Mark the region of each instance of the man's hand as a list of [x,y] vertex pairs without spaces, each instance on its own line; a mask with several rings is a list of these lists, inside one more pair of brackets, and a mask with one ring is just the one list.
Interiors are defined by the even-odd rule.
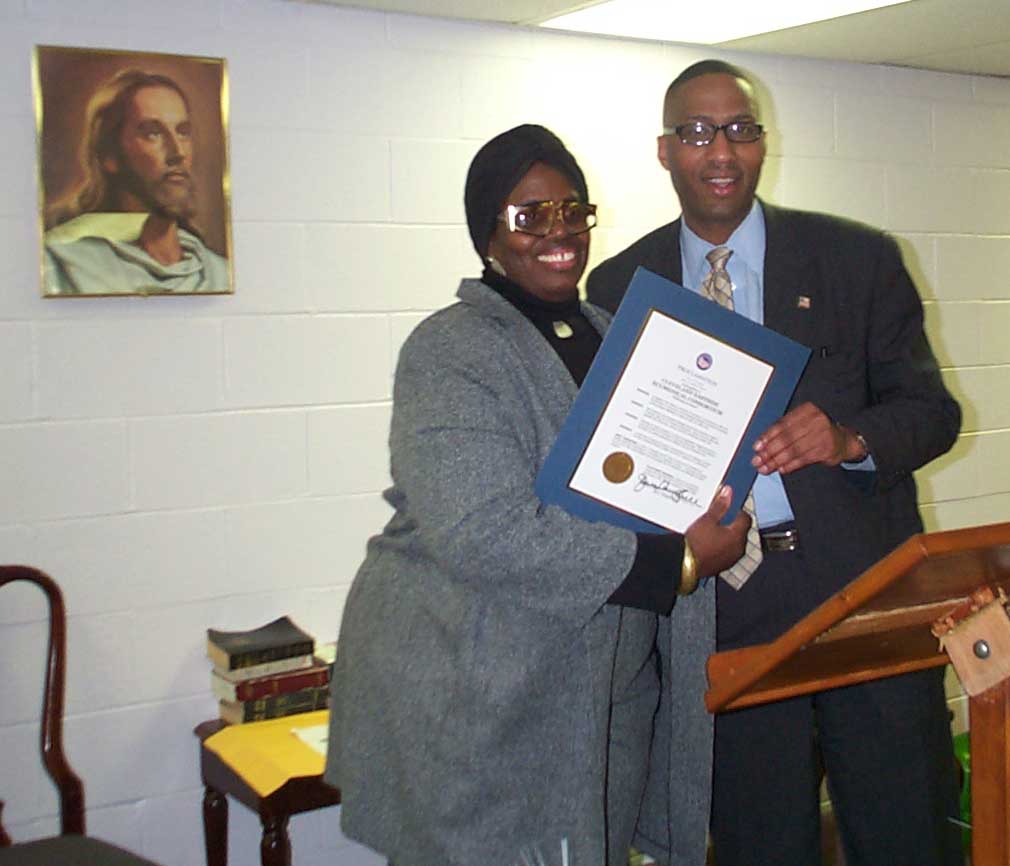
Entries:
[[747,534],[751,521],[750,517],[742,510],[728,526],[723,526],[718,523],[726,513],[732,501],[732,489],[725,485],[713,500],[705,514],[698,518],[688,529],[685,536],[694,554],[698,576],[707,577],[720,573],[736,563],[743,555],[745,549]]
[[755,443],[752,464],[763,476],[777,471],[786,474],[812,464],[835,466],[843,462],[859,462],[868,455],[857,434],[835,423],[813,403],[807,402],[790,411],[766,431]]

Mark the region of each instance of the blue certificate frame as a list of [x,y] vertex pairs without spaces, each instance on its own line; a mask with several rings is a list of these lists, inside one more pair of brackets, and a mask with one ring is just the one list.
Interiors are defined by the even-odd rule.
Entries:
[[723,522],[729,523],[740,509],[755,479],[756,470],[751,464],[755,439],[783,415],[811,354],[810,349],[639,266],[563,426],[536,479],[535,490],[543,503],[558,505],[577,516],[591,521],[603,521],[639,532],[670,532],[667,528],[581,492],[570,486],[577,468],[593,436],[651,314],[663,313],[688,327],[765,362],[773,369],[722,481],[733,487],[733,502]]

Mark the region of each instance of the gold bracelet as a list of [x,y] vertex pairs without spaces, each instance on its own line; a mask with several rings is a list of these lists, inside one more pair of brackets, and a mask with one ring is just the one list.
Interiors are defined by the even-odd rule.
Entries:
[[684,595],[689,595],[696,589],[699,581],[699,577],[697,571],[697,565],[693,551],[685,534],[684,539],[684,551],[682,564],[681,579],[677,594]]

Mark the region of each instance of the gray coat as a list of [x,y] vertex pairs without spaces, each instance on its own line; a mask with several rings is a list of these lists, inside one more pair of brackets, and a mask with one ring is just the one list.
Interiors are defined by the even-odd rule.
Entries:
[[[538,849],[552,866],[561,862],[561,840],[566,840],[571,866],[623,864],[641,800],[655,719],[662,725],[651,757],[649,839],[643,846],[662,855],[673,812],[686,863],[702,863],[708,810],[710,723],[702,708],[703,664],[713,642],[711,591],[676,606],[663,710],[657,715],[656,616],[604,604],[635,560],[636,536],[614,526],[587,523],[535,498],[533,481],[576,395],[576,386],[559,358],[525,317],[483,283],[466,279],[459,289],[460,302],[426,319],[405,342],[397,368],[390,444],[394,485],[385,495],[396,512],[381,535],[374,537],[346,601],[335,669],[326,778],[343,789],[342,830],[403,866],[508,866],[521,860],[524,848]],[[587,304],[583,311],[602,332],[607,315]],[[669,619],[659,625],[660,639],[670,641]]]

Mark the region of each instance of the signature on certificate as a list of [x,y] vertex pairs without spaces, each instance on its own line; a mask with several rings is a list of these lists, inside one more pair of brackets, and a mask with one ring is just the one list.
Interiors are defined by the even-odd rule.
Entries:
[[645,472],[638,475],[634,489],[635,494],[644,490],[649,490],[657,495],[668,498],[675,502],[684,502],[701,508],[699,501],[685,488],[681,489],[674,488],[666,479],[658,480],[651,479]]

